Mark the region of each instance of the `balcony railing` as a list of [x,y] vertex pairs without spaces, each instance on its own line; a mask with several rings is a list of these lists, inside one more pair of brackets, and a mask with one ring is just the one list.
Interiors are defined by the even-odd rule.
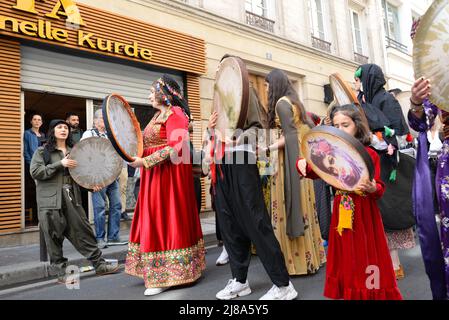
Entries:
[[386,36],[387,47],[392,47],[398,49],[398,50],[407,54],[408,54],[408,50],[407,46],[391,38],[387,37]]
[[312,35],[312,46],[315,48],[331,53],[331,43],[316,37]]
[[247,24],[264,30],[269,32],[274,33],[274,25],[275,21],[269,19],[258,15],[248,11],[246,11],[246,22]]
[[354,60],[359,63],[362,64],[367,64],[369,59],[369,57],[363,55],[358,53],[354,52]]

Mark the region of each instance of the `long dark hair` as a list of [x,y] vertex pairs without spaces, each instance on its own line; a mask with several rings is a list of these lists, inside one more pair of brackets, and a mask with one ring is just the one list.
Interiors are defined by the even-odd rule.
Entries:
[[266,76],[265,81],[269,83],[268,102],[268,120],[270,129],[275,127],[275,120],[276,114],[275,107],[279,99],[285,96],[288,97],[292,104],[297,108],[301,122],[308,125],[309,127],[313,127],[312,123],[307,117],[303,104],[300,102],[299,97],[293,86],[291,82],[283,71],[278,69],[274,69]]
[[365,146],[371,144],[371,136],[370,131],[365,122],[363,121],[362,116],[358,108],[353,104],[346,104],[348,105],[339,106],[337,105],[333,107],[330,113],[330,118],[333,124],[333,119],[335,115],[339,112],[350,118],[354,121],[357,131],[355,137],[358,140]]
[[[58,123],[58,124],[49,129],[47,135],[47,141],[44,146],[44,161],[45,165],[49,164],[51,160],[50,155],[51,153],[55,151],[57,147],[57,143],[55,135],[55,127],[62,123]],[[66,124],[68,128],[69,132],[69,133],[66,140],[66,146],[72,148],[74,144],[73,143],[70,125]]]
[[168,106],[177,106],[181,108],[191,122],[191,114],[190,109],[186,100],[181,93],[181,89],[179,85],[173,78],[166,74],[165,74],[151,85],[155,88],[155,97],[158,101],[158,102]]

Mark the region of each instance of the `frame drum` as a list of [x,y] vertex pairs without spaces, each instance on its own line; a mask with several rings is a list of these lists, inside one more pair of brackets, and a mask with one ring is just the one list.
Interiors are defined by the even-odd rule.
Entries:
[[301,151],[303,156],[316,174],[327,183],[340,190],[353,191],[358,187],[359,183],[367,179],[372,180],[374,175],[374,167],[371,157],[362,144],[355,138],[341,130],[330,126],[319,126],[312,129],[305,135],[301,144]]
[[78,164],[76,168],[70,168],[69,173],[76,183],[87,189],[92,189],[96,186],[106,187],[116,180],[120,174],[123,166],[123,161],[114,148],[108,139],[99,137],[91,137],[82,140],[73,147],[70,153],[69,158],[77,161]]
[[366,115],[359,102],[357,97],[354,92],[343,79],[339,73],[335,73],[329,76],[329,78],[331,87],[334,93],[335,98],[337,105],[342,106],[348,104],[353,104],[357,107],[361,114],[363,120],[369,129],[369,124]]
[[115,94],[111,94],[104,99],[102,107],[104,121],[108,137],[118,154],[125,160],[132,163],[134,161],[133,157],[142,157],[143,151],[143,138],[139,123],[130,106],[126,100],[122,96]]
[[422,77],[430,79],[432,87],[431,94],[429,100],[434,104],[445,111],[449,111],[449,74],[448,70],[449,52],[449,2],[446,0],[435,0],[430,6],[426,13],[422,17],[416,32],[413,43],[413,61],[414,73],[416,77]]
[[213,108],[218,114],[217,124],[214,131],[223,137],[227,136],[232,137],[236,129],[242,129],[247,118],[249,98],[249,87],[248,72],[244,63],[239,57],[226,57],[220,64],[216,76],[214,87]]

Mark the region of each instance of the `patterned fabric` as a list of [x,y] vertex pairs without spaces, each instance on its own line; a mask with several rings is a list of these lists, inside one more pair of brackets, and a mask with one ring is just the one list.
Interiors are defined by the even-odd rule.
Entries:
[[[191,163],[183,162],[176,164],[170,161],[164,161],[158,165],[141,171],[140,188],[129,237],[129,250],[127,258],[125,271],[131,275],[141,277],[145,280],[145,287],[162,287],[173,286],[193,282],[198,279],[205,268],[205,259],[204,244],[200,220],[197,210]],[[143,157],[149,157],[155,154],[160,156],[161,148],[170,147],[176,150],[182,156],[190,157],[190,153],[184,154],[182,146],[189,143],[188,135],[182,135],[180,140],[173,137],[173,132],[178,131],[187,132],[188,120],[180,108],[172,106],[170,118],[166,113],[164,117],[155,117],[148,125],[144,132],[144,138],[147,142],[147,146],[144,150]],[[159,145],[161,141],[168,141],[164,144]]]
[[[301,192],[296,196],[301,197],[302,211],[304,218],[304,235],[296,238],[289,238],[286,233],[286,212],[284,202],[284,152],[281,150],[271,152],[270,161],[276,167],[276,172],[271,179],[271,216],[273,228],[280,245],[285,258],[286,266],[290,275],[303,275],[316,273],[319,269],[326,261],[326,256],[322,241],[315,203],[315,195],[313,181],[308,179],[300,179],[300,188]],[[307,126],[301,125],[298,130],[298,143],[308,129]],[[275,136],[274,142],[281,136],[281,130],[273,130]],[[298,115],[293,107],[295,119],[295,123],[300,123]],[[276,116],[276,123],[280,123]]]
[[166,111],[163,117],[155,116],[152,119],[145,129],[143,135],[144,149],[151,147],[157,147],[162,146],[167,144],[167,138],[161,135],[161,125],[165,123],[170,115],[174,112],[170,109]]
[[415,247],[416,246],[414,232],[413,233],[413,228],[409,228],[409,229],[390,232],[386,232],[387,239],[389,249],[391,250],[406,249],[411,249]]
[[171,155],[176,153],[176,151],[171,147],[167,146],[164,148],[159,150],[144,158],[143,159],[144,167],[147,169],[151,168],[166,160],[170,158]]
[[141,251],[140,244],[136,243],[130,243],[126,260],[125,271],[128,274],[139,277],[144,279],[146,288],[164,287],[180,285],[196,281],[201,275],[202,271],[205,270],[205,252],[203,238],[197,244],[189,248],[168,251],[143,253]]

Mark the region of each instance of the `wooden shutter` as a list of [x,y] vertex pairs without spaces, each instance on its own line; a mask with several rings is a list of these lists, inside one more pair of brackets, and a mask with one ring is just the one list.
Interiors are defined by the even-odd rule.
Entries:
[[21,131],[21,119],[20,108],[21,104],[20,71],[20,42],[0,37],[0,48],[2,48],[0,55],[0,233],[19,231],[21,227],[21,146],[22,142]]
[[[194,120],[193,143],[194,147],[199,151],[202,147],[202,136],[203,132],[201,115],[200,96],[200,77],[196,75],[191,74],[187,74],[187,94],[190,111],[192,116]],[[201,208],[202,210],[206,209],[206,197],[205,182],[205,178],[201,178],[201,185],[202,190],[201,203],[202,201]]]

